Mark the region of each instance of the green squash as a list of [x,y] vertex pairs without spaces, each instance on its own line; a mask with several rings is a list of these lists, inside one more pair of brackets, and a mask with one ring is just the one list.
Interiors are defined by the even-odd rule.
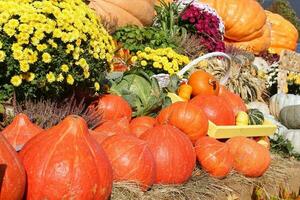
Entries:
[[283,108],[280,112],[279,117],[279,121],[285,126],[290,129],[300,129],[300,105],[293,105],[291,106],[287,106]]
[[262,112],[257,109],[250,109],[248,110],[249,120],[249,125],[262,125],[264,122],[264,116]]

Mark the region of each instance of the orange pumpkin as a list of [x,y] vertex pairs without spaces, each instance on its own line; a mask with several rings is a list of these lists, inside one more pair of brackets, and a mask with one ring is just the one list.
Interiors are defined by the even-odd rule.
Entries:
[[242,111],[246,112],[247,110],[247,108],[244,102],[239,95],[236,94],[228,90],[223,86],[221,86],[219,94],[219,96],[223,97],[229,104],[234,113],[235,117],[236,116],[238,112]]
[[102,117],[102,120],[105,121],[110,120],[114,120],[125,117],[129,120],[131,120],[132,110],[130,106],[126,100],[121,97],[122,96],[108,94],[101,97],[97,100],[92,103],[89,107],[90,109],[95,108],[99,108],[98,111]]
[[109,161],[102,147],[89,135],[87,125],[83,118],[76,116],[68,116],[56,126],[49,129],[31,139],[24,147],[19,154],[27,173],[28,185],[26,194],[28,199],[34,200],[45,199],[95,199],[104,200],[109,198],[112,188],[112,169]]
[[298,32],[294,25],[284,18],[278,14],[273,13],[269,11],[266,11],[267,16],[267,20],[271,25],[271,45],[269,50],[278,54],[280,54],[281,51],[285,49],[291,50],[295,50],[297,46],[298,36]]
[[129,24],[141,26],[146,25],[150,25],[154,17],[155,12],[154,10],[155,0],[131,0],[129,4],[127,0],[90,0],[89,7],[95,10],[97,15],[103,17],[116,18],[119,27],[121,27]]
[[92,135],[97,141],[100,144],[107,138],[114,135],[131,135],[130,133],[129,122],[127,118],[125,117],[123,118],[122,118],[114,120],[110,120],[105,122],[92,131],[89,132],[92,134]]
[[150,117],[146,116],[143,116],[135,118],[130,122],[130,132],[138,137],[140,137],[144,132],[153,127],[154,127],[156,123],[157,123],[155,118]]
[[232,168],[233,163],[233,159],[229,151],[229,146],[225,143],[219,142],[218,140],[208,137],[202,137],[196,142],[195,147],[196,153],[198,160],[200,163],[203,169],[207,171],[211,176],[218,178],[223,178],[227,176],[230,172]]
[[263,8],[261,6],[256,0],[198,0],[201,2],[207,3],[216,10],[221,17],[224,22],[225,26],[225,37],[230,40],[235,41],[249,41],[258,38],[262,36],[264,32],[264,26],[266,23],[266,15]]
[[19,159],[17,154],[13,148],[1,133],[0,136],[0,199],[3,200],[20,200],[23,198],[24,190],[25,192],[26,176],[25,171],[20,160]]
[[162,124],[166,124],[167,123],[176,127],[185,133],[190,139],[193,143],[202,136],[206,136],[208,129],[208,119],[204,112],[198,109],[197,106],[187,102],[177,102],[167,107],[162,110],[161,111],[157,117],[157,119],[158,123]]
[[209,120],[216,124],[217,125],[235,125],[235,116],[233,111],[230,105],[223,97],[211,95],[203,96],[204,95],[199,95],[190,100],[190,102],[198,107],[198,111],[200,108],[205,113]]
[[219,91],[219,82],[210,74],[204,71],[200,70],[199,71],[193,72],[189,78],[188,83],[192,88],[192,94],[193,96],[200,95],[218,95]]
[[234,160],[233,165],[234,169],[238,172],[246,176],[251,177],[258,177],[262,175],[263,175],[270,165],[271,159],[269,150],[263,146],[259,144],[253,140],[243,137],[237,137],[229,139],[226,143],[229,145],[230,152]]
[[32,123],[28,117],[24,114],[20,113],[21,114],[16,115],[11,124],[6,127],[2,132],[3,136],[4,135],[8,141],[15,149],[19,151],[30,139],[42,131],[43,129]]
[[156,171],[155,184],[181,184],[188,180],[191,176],[195,166],[196,158],[195,152],[192,144],[187,136],[182,132],[178,129],[170,125],[159,125],[145,132],[141,137],[141,139],[146,141],[154,158],[156,165]]
[[179,96],[185,100],[189,100],[191,97],[193,89],[192,86],[189,85],[189,84],[183,83],[185,84],[181,84],[178,89],[178,96]]
[[155,173],[155,164],[153,156],[145,141],[136,138],[131,136],[119,135],[115,135],[105,140],[102,144],[102,146],[108,157],[112,165],[114,181],[121,182],[119,181],[133,182],[138,184],[142,189],[146,190],[154,183]]
[[270,47],[271,43],[271,25],[269,24],[265,24],[265,25],[263,28],[263,35],[261,36],[248,41],[246,41],[238,42],[227,39],[225,39],[226,43],[242,49],[248,50],[252,52],[257,53],[267,50]]

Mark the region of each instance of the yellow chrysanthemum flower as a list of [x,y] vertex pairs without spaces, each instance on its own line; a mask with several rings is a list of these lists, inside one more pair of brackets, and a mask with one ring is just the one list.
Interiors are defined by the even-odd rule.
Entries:
[[0,62],[3,62],[5,59],[6,55],[4,51],[0,51]]
[[61,66],[61,71],[66,72],[70,71],[69,70],[69,69],[68,65],[64,64]]
[[46,76],[47,81],[50,83],[54,82],[56,79],[55,74],[53,72],[49,72]]
[[39,52],[40,50],[40,52],[45,50],[46,48],[47,50],[47,45],[45,44],[38,44],[37,47],[36,47]]
[[148,61],[142,60],[141,63],[142,66],[147,66],[148,63],[146,62]]
[[12,77],[10,81],[13,86],[17,87],[21,85],[22,83],[22,77],[20,75],[16,75]]
[[138,57],[137,56],[133,56],[131,59],[131,63],[132,61],[133,63],[137,61]]
[[86,70],[85,70],[83,74],[84,74],[84,78],[86,79],[90,77],[90,72]]
[[95,82],[94,85],[96,91],[99,91],[100,89],[100,84],[97,82]]
[[64,76],[60,73],[57,78],[56,80],[59,82],[62,82],[64,80]]
[[[3,45],[3,44],[0,40],[0,49],[2,49]],[[1,29],[0,28],[0,30],[1,30]]]
[[42,61],[46,63],[50,63],[52,59],[51,55],[48,53],[43,53],[42,56]]
[[27,72],[29,73],[22,74],[23,79],[24,79],[28,82],[30,82],[34,80],[35,78],[35,74],[31,72]]
[[19,64],[20,66],[20,70],[23,72],[25,72],[29,71],[30,67],[30,66],[27,61],[23,60],[22,61],[21,60]]
[[73,76],[69,74],[68,76],[67,74],[67,79],[66,77],[67,82],[69,85],[73,85],[74,81],[74,80]]

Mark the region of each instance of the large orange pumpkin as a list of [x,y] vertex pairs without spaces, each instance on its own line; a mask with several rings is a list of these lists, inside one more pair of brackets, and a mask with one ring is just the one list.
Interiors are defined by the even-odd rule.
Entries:
[[253,140],[243,137],[237,137],[229,139],[226,143],[229,145],[230,152],[234,160],[233,165],[234,169],[238,172],[246,176],[251,177],[258,177],[264,174],[264,173],[268,168],[270,164],[271,160],[270,154],[269,150],[265,147],[259,144]]
[[145,141],[139,139],[135,137],[122,135],[117,135],[110,137],[103,142],[102,146],[106,153],[112,165],[113,171],[113,176],[115,181],[120,182],[118,181],[132,182],[136,183],[141,186],[144,190],[148,189],[154,182],[155,174],[155,164],[153,156]]
[[195,105],[200,109],[203,110],[206,115],[207,115],[208,119],[217,125],[235,125],[235,116],[233,111],[230,105],[223,97],[211,95],[203,96],[205,95],[199,95],[190,100],[190,104],[191,103]]
[[261,6],[256,0],[198,0],[201,2],[207,3],[216,10],[221,17],[224,22],[225,26],[225,37],[233,41],[249,41],[262,36],[264,32],[264,26],[266,23],[266,15],[263,8]]
[[178,129],[170,125],[159,125],[145,132],[140,138],[147,142],[152,153],[156,164],[156,174],[155,183],[160,184],[181,184],[188,180],[191,176],[195,166],[196,158],[195,152],[192,144],[187,136],[182,132]]
[[210,74],[204,71],[200,70],[198,71],[193,72],[189,78],[188,83],[192,88],[192,94],[193,96],[200,95],[218,95],[219,91],[219,82]]
[[26,142],[39,133],[43,130],[39,127],[31,122],[27,115],[21,113],[17,115],[16,115],[11,124],[6,127],[2,132],[2,133],[13,147],[17,150],[19,150],[23,147]]
[[115,18],[118,20],[118,26],[121,27],[128,24],[139,25],[137,26],[150,25],[154,17],[154,10],[155,0],[131,0],[130,3],[126,0],[90,0],[89,7],[95,10],[97,15],[102,17]]
[[138,137],[140,137],[144,132],[153,127],[157,123],[155,118],[154,118],[147,116],[140,116],[142,117],[138,117],[131,120],[130,125],[130,132]]
[[247,108],[244,102],[239,95],[236,94],[230,91],[223,86],[221,86],[219,94],[219,96],[224,97],[224,99],[228,102],[231,107],[233,111],[235,116],[236,116],[238,112],[242,111],[246,112],[247,110]]
[[81,117],[75,116],[68,116],[56,126],[49,129],[31,139],[24,147],[19,154],[22,160],[27,173],[28,184],[27,191],[27,199],[33,200],[48,199],[77,199],[81,200],[88,199],[96,199],[103,200],[109,198],[112,188],[112,169],[109,161],[103,149],[89,134],[87,124]]
[[20,160],[19,159],[17,154],[13,148],[8,142],[2,134],[0,134],[0,199],[3,200],[21,200],[25,191],[26,177],[25,171]]
[[112,120],[114,120],[125,117],[129,120],[131,120],[132,110],[130,106],[126,100],[121,97],[122,96],[108,94],[101,97],[97,100],[92,103],[89,107],[91,108],[95,108],[95,107],[99,108],[98,111],[99,111],[103,121]]
[[226,43],[242,49],[248,50],[252,52],[257,53],[267,50],[270,47],[271,43],[271,25],[267,23],[266,23],[264,27],[263,28],[263,35],[261,36],[248,41],[244,41],[238,42],[227,39],[225,39]]
[[229,174],[232,168],[233,163],[233,159],[229,151],[229,146],[225,143],[219,142],[218,140],[208,137],[202,137],[196,142],[195,147],[196,153],[198,160],[200,163],[203,169],[207,171],[211,176],[218,178],[223,178]]
[[283,49],[295,50],[297,46],[298,36],[298,32],[294,25],[284,18],[278,14],[273,13],[269,11],[266,11],[267,16],[267,20],[271,25],[271,42],[270,51],[279,54]]
[[166,124],[167,123],[176,127],[186,134],[190,139],[193,143],[202,136],[206,136],[208,129],[208,119],[204,112],[201,110],[197,108],[197,106],[187,102],[177,102],[175,103],[170,105],[162,110],[161,111],[157,117],[157,119],[158,123],[162,124]]
[[107,138],[114,135],[131,135],[129,126],[129,122],[127,118],[125,117],[122,118],[114,120],[110,120],[105,122],[92,131],[89,132],[92,134],[92,135],[97,141],[100,144]]

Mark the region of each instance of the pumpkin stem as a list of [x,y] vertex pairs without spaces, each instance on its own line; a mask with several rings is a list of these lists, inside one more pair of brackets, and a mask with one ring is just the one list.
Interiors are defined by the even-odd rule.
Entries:
[[217,88],[217,81],[215,80],[210,79],[209,82],[209,83],[213,88],[215,91]]

